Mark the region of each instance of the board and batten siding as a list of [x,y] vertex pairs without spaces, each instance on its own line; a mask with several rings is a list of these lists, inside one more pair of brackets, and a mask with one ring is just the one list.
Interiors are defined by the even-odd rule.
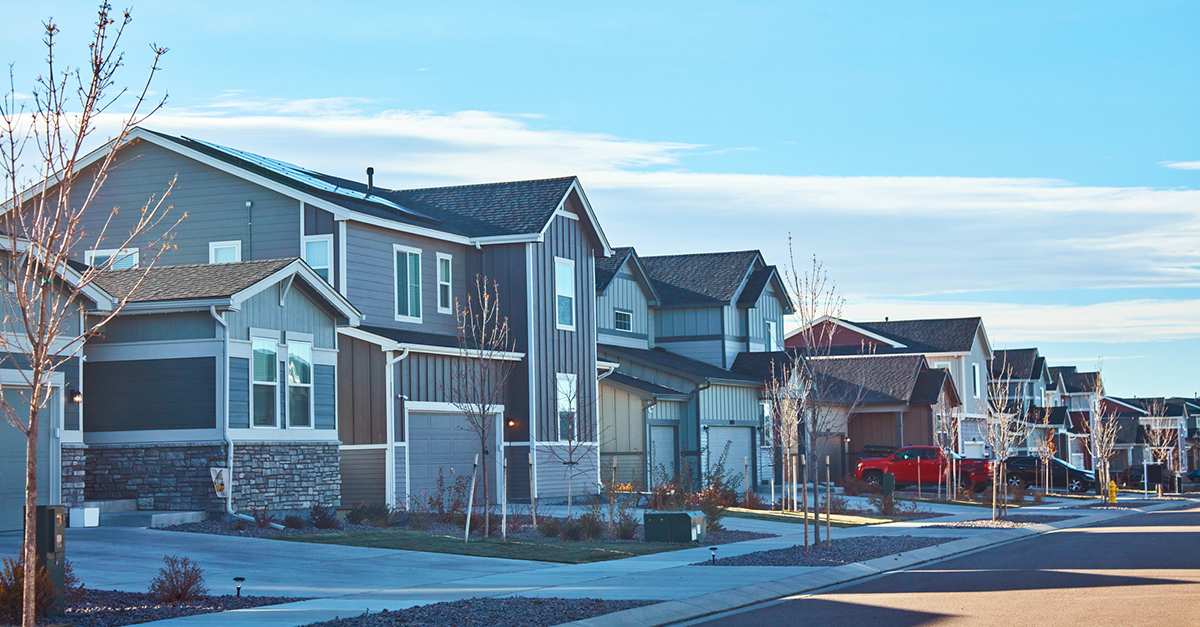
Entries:
[[[159,225],[133,242],[134,247],[145,248],[160,240],[166,229],[174,226],[171,249],[163,251],[156,265],[204,264],[209,262],[209,241],[241,241],[242,261],[299,257],[300,201],[288,197],[145,141],[135,141],[121,149],[92,205],[95,209],[83,216],[81,227],[90,234],[100,234],[113,206],[120,209],[107,227],[108,239],[97,248],[115,248],[131,230],[148,198],[162,196],[173,178],[178,177],[165,204],[172,206]],[[94,237],[83,239],[71,258],[82,263],[85,250],[95,246]],[[80,177],[77,187],[90,185],[90,170]],[[75,193],[72,202],[82,199],[83,194]],[[247,210],[246,201],[253,203]]]
[[642,398],[626,391],[606,384],[600,380],[600,426],[601,472],[605,478],[610,478],[615,469],[617,482],[639,481],[645,482],[645,424]]
[[775,322],[780,343],[782,344],[784,329],[784,314],[783,307],[772,286],[768,284],[758,299],[755,307],[749,310],[749,343],[763,345],[761,350],[772,351],[775,347],[767,346],[767,321]]
[[[597,341],[638,348],[649,348],[649,318],[648,301],[644,291],[633,275],[622,269],[610,283],[605,292],[597,296],[597,320],[598,334]],[[617,330],[615,324],[615,314],[617,310],[631,312],[631,331]]]
[[[577,220],[556,216],[547,231],[544,242],[527,244],[531,249],[533,272],[530,283],[538,288],[533,291],[534,335],[531,341],[531,350],[535,355],[537,441],[549,441],[555,439],[556,391],[556,373],[577,374],[580,433],[591,435],[587,440],[594,441],[596,426],[596,365],[593,244]],[[555,257],[575,260],[575,331],[557,330],[555,312]]]
[[192,358],[85,362],[84,375],[88,385],[86,424],[86,432],[191,429],[210,429],[219,427],[217,419],[216,357],[196,357]]
[[337,396],[338,416],[337,424],[339,439],[343,445],[387,444],[387,400],[385,371],[386,365],[385,353],[376,345],[343,335],[338,354],[338,392]]
[[[465,246],[352,222],[346,228],[347,297],[364,315],[363,325],[402,329],[425,333],[457,335],[457,321],[453,312],[455,300],[462,302],[468,292],[466,271],[468,250]],[[421,305],[422,319],[420,323],[396,321],[396,294],[395,257],[393,244],[421,250]],[[437,253],[452,255],[452,313],[439,313],[437,306]]]
[[231,311],[226,314],[231,339],[250,340],[250,328],[278,330],[286,332],[312,334],[314,349],[337,349],[336,323],[333,317],[315,301],[315,296],[310,296],[309,287],[295,280],[287,290],[283,306],[280,305],[280,293],[287,285],[286,281],[270,287],[243,302],[241,311]]
[[[476,275],[483,276],[496,285],[499,296],[499,314],[509,320],[510,339],[516,351],[529,354],[529,279],[527,275],[528,250],[527,244],[486,245],[478,254],[469,254],[467,260],[467,276],[471,277],[473,290]],[[514,364],[508,379],[508,388],[505,395],[505,420],[503,438],[505,442],[530,442],[530,360],[528,356],[521,361]]]
[[728,424],[731,420],[736,422],[738,426],[759,424],[762,417],[762,410],[759,397],[761,392],[759,388],[714,384],[707,389],[700,392],[699,397],[701,422],[707,424]]

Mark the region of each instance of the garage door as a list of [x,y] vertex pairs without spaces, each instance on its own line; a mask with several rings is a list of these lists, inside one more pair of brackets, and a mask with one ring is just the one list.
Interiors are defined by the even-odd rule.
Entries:
[[669,480],[675,477],[676,471],[675,428],[668,426],[650,426],[651,448],[651,480],[655,488],[664,476]]
[[[25,454],[25,436],[5,418],[0,416],[0,531],[21,530],[24,501],[26,459]],[[42,411],[40,425],[38,480],[38,504],[47,504],[50,481],[49,470],[49,432],[51,411]],[[28,421],[28,405],[21,388],[4,388],[3,393],[5,401],[17,411],[22,421]]]
[[[741,478],[744,472],[745,460],[752,455],[753,429],[749,427],[710,427],[708,431],[708,440],[709,448],[704,462],[714,468],[728,445],[728,452],[726,459],[726,469],[730,475],[737,477],[734,488],[740,491],[745,488]],[[754,460],[750,457],[751,469],[752,474]]]
[[[410,412],[408,430],[409,482],[412,498],[423,499],[422,492],[435,493],[440,470],[448,489],[460,475],[470,478],[475,455],[481,452],[478,438],[475,431],[469,429],[461,413],[426,413]],[[482,483],[478,492],[482,496]],[[490,471],[490,476],[494,477],[495,473]],[[493,498],[496,493],[493,488]]]

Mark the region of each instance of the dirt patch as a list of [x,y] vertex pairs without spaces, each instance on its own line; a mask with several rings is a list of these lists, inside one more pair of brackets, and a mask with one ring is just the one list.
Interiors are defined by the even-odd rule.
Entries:
[[510,597],[506,598],[479,598],[437,603],[395,611],[386,611],[312,624],[304,627],[493,627],[501,625],[512,627],[548,627],[656,603],[660,601],[544,598]]

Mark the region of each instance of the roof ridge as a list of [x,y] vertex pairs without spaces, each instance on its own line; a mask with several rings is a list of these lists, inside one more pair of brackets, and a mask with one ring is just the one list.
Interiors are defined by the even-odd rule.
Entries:
[[199,263],[189,264],[155,265],[149,268],[141,268],[137,267],[114,270],[102,271],[106,274],[111,274],[138,271],[147,271],[151,270],[216,266],[246,265],[251,264],[259,264],[284,261],[291,262],[301,259],[298,257],[279,257],[281,258],[247,260],[234,262],[220,263]]
[[389,192],[411,192],[437,190],[457,189],[471,187],[481,187],[505,185],[509,185],[517,183],[530,183],[578,179],[577,175],[571,175],[567,176],[539,178],[540,179],[524,179],[509,181],[497,181],[485,183],[474,183],[444,186],[391,189],[386,190]]
[[746,249],[748,250],[724,251],[703,252],[693,253],[685,253],[665,255],[638,255],[643,259],[658,259],[676,257],[695,257],[711,255],[725,255],[744,254],[748,253],[753,254],[761,254],[761,251],[757,249]]

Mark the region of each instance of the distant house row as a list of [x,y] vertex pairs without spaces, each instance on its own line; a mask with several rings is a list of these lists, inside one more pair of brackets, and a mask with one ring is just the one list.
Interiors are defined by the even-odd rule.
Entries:
[[[137,207],[174,177],[173,215],[188,214],[123,313],[60,365],[42,441],[40,494],[47,504],[132,499],[142,509],[227,511],[300,509],[376,501],[399,507],[424,503],[439,486],[471,474],[477,453],[489,467],[494,494],[503,475],[510,499],[549,498],[596,489],[602,478],[647,485],[685,471],[704,481],[719,455],[750,484],[763,485],[780,474],[780,446],[773,438],[764,386],[775,363],[803,346],[784,327],[795,307],[777,269],[755,251],[656,256],[611,246],[576,177],[406,190],[335,177],[209,142],[136,129],[122,144],[82,228],[98,234],[112,207]],[[988,415],[988,384],[1001,364],[1019,375],[1027,408],[1054,408],[1042,438],[1058,438],[1064,459],[1090,464],[1077,440],[1102,392],[1098,375],[1048,367],[1036,351],[993,351],[980,318],[868,322],[828,320],[837,350],[824,358],[869,364],[862,401],[831,441],[836,476],[848,471],[865,447],[930,443],[939,408],[954,407],[963,421],[957,449],[968,456],[987,456],[978,428]],[[487,356],[513,366],[493,416],[495,437],[483,447],[464,417],[453,374],[473,348],[460,342],[457,313],[483,276],[496,285],[512,345]],[[118,249],[103,244],[79,249],[61,279],[67,287],[80,270],[107,263],[109,268],[79,302],[84,329],[129,293],[162,229]],[[14,429],[0,425],[0,531],[19,525],[24,455]],[[1124,420],[1174,420],[1193,429],[1198,406],[1191,400],[1163,399],[1163,410],[1143,399],[1101,399]],[[19,354],[0,365],[6,395],[20,396]],[[233,469],[228,496],[218,497],[209,474],[213,468]],[[136,211],[114,215],[108,233],[128,231]],[[108,149],[107,145],[85,158],[82,185]],[[1137,463],[1138,430],[1134,428],[1126,462]]]

